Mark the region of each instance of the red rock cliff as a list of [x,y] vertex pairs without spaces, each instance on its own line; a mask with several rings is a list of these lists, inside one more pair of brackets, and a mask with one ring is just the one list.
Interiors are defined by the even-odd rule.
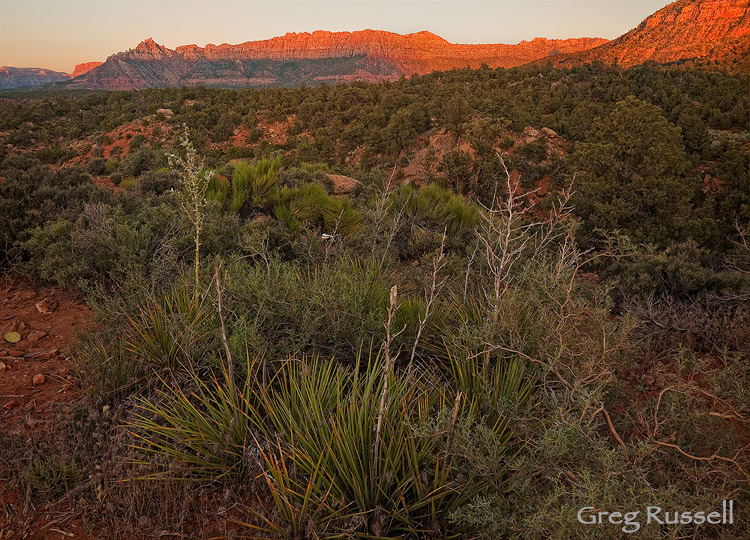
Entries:
[[695,59],[725,61],[746,56],[750,50],[750,0],[680,0],[670,4],[647,18],[636,28],[616,39],[595,49],[579,53],[559,61],[560,65],[569,65],[598,60],[610,63],[615,61],[624,66],[636,65],[651,60],[664,63]]
[[77,64],[71,76],[73,78],[83,74],[97,67],[103,63],[101,62],[84,62],[86,63]]
[[492,67],[508,67],[523,64],[548,55],[581,51],[603,44],[607,40],[592,38],[583,38],[563,40],[550,40],[539,38],[514,45],[466,45],[452,44],[428,31],[403,35],[383,31],[365,30],[356,32],[336,32],[318,31],[311,33],[291,33],[267,40],[246,42],[238,45],[221,44],[217,45],[210,44],[202,48],[195,45],[179,46],[174,52],[190,60],[196,60],[201,57],[211,60],[232,60],[265,59],[280,60],[367,56],[391,59],[406,73],[426,73],[438,69],[449,69],[455,67],[479,67],[483,62]]

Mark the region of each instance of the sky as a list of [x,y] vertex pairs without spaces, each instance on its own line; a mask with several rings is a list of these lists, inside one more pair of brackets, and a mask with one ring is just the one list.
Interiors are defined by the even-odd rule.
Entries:
[[274,0],[259,1],[238,0],[0,0],[0,66],[39,67],[71,73],[75,64],[88,61],[104,61],[109,55],[135,47],[141,41],[150,37],[169,48],[192,43],[199,45],[228,43],[233,44],[270,38],[290,32],[311,32],[315,30],[352,31],[367,29],[385,30],[403,34],[427,30],[453,43],[514,43],[539,37],[559,39],[575,37],[600,37],[612,39],[635,27],[647,16],[671,2],[664,0],[476,0],[452,1],[405,0],[292,1]]

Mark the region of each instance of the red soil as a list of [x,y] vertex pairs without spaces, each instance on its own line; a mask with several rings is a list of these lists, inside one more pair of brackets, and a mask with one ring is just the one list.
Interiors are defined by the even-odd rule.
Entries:
[[[0,427],[8,436],[29,441],[37,440],[54,429],[57,420],[80,395],[75,388],[65,348],[73,341],[73,332],[84,327],[91,314],[90,308],[69,293],[50,287],[31,287],[21,282],[5,278],[0,280],[0,386]],[[81,520],[64,504],[49,503],[38,505],[7,477],[18,476],[18,471],[7,471],[0,476],[0,539],[43,539],[73,537],[81,539],[92,538],[83,527]],[[12,344],[3,338],[9,331],[18,331],[22,340]]]

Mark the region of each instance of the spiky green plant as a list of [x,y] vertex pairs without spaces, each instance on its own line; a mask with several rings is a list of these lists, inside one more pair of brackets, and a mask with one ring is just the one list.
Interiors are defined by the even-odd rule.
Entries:
[[193,368],[187,370],[190,381],[197,390],[186,394],[180,387],[164,382],[156,400],[141,399],[138,404],[141,412],[131,426],[144,445],[138,447],[162,454],[191,467],[194,476],[213,479],[229,475],[243,474],[247,449],[256,447],[253,437],[257,426],[262,423],[262,410],[256,399],[256,392],[260,386],[257,379],[259,363],[254,361],[247,364],[246,377],[242,395],[232,392],[228,370],[222,369],[221,378],[213,377],[207,381]]
[[410,184],[404,184],[389,198],[389,208],[398,209],[405,205],[405,210],[407,215],[433,225],[442,232],[445,226],[452,233],[469,230],[477,223],[479,216],[478,208],[462,196],[456,194],[434,183],[420,188]]
[[456,356],[447,351],[449,373],[455,385],[474,405],[496,432],[502,431],[510,437],[511,433],[506,431],[507,425],[504,408],[509,406],[516,407],[525,403],[529,398],[531,391],[531,379],[526,376],[526,363],[516,358],[498,358],[488,352],[462,357]]
[[230,181],[224,177],[217,174],[212,177],[209,182],[209,186],[206,195],[208,199],[218,202],[222,207],[229,194],[230,188]]
[[209,313],[203,304],[196,304],[186,289],[182,288],[172,292],[159,301],[150,301],[140,308],[139,315],[128,317],[128,333],[125,339],[125,350],[129,357],[152,367],[173,369],[191,359],[191,353],[197,345],[205,344],[211,335],[209,323]]
[[34,490],[51,498],[59,497],[67,492],[82,479],[82,472],[73,461],[59,456],[39,456],[34,458],[31,464],[23,473],[24,478]]
[[[363,538],[390,538],[435,535],[448,539],[460,533],[444,521],[451,512],[491,487],[484,479],[465,475],[456,457],[449,450],[451,435],[460,414],[462,422],[478,421],[473,400],[469,399],[451,415],[445,412],[454,409],[454,394],[447,387],[426,374],[420,380],[391,372],[386,386],[381,358],[371,358],[365,365],[358,361],[352,370],[330,360],[293,358],[285,362],[267,385],[259,384],[259,360],[248,360],[245,383],[237,393],[232,394],[225,369],[223,381],[215,378],[205,383],[196,373],[191,377],[196,390],[190,395],[168,384],[157,401],[142,400],[140,406],[142,413],[131,427],[144,441],[143,447],[189,464],[196,475],[210,478],[247,471],[247,455],[259,455],[280,522],[264,515],[267,532],[287,531],[294,538],[302,538],[312,526],[318,536],[331,538],[345,536]],[[485,427],[499,433],[499,444],[508,444],[507,424],[494,421]],[[380,413],[383,419],[379,445],[375,445],[375,423]],[[521,379],[524,375],[518,371],[506,371],[504,377]],[[507,389],[523,386],[517,381],[506,380]]]
[[360,230],[363,222],[361,214],[353,208],[347,198],[343,197],[339,198],[330,196],[322,185],[318,183],[307,183],[293,189],[283,189],[280,195],[281,203],[277,207],[275,213],[278,218],[290,224],[302,222],[320,226],[328,233],[347,235],[353,234]]
[[254,164],[243,162],[239,162],[234,165],[234,174],[232,180],[232,195],[231,208],[233,212],[239,212],[245,202],[249,199],[252,205],[256,207],[263,205],[277,183],[277,174],[281,165],[281,160],[279,156],[259,160]]

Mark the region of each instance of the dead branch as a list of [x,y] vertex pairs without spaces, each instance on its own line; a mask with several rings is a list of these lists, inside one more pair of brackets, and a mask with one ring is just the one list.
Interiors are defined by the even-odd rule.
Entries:
[[408,372],[411,373],[419,340],[431,313],[431,309],[437,295],[446,282],[446,277],[438,282],[438,275],[445,265],[444,258],[444,251],[447,234],[447,225],[444,230],[441,242],[439,254],[433,262],[433,268],[431,276],[431,283],[429,289],[425,291],[425,314],[420,320],[417,333],[413,345],[409,362]]

